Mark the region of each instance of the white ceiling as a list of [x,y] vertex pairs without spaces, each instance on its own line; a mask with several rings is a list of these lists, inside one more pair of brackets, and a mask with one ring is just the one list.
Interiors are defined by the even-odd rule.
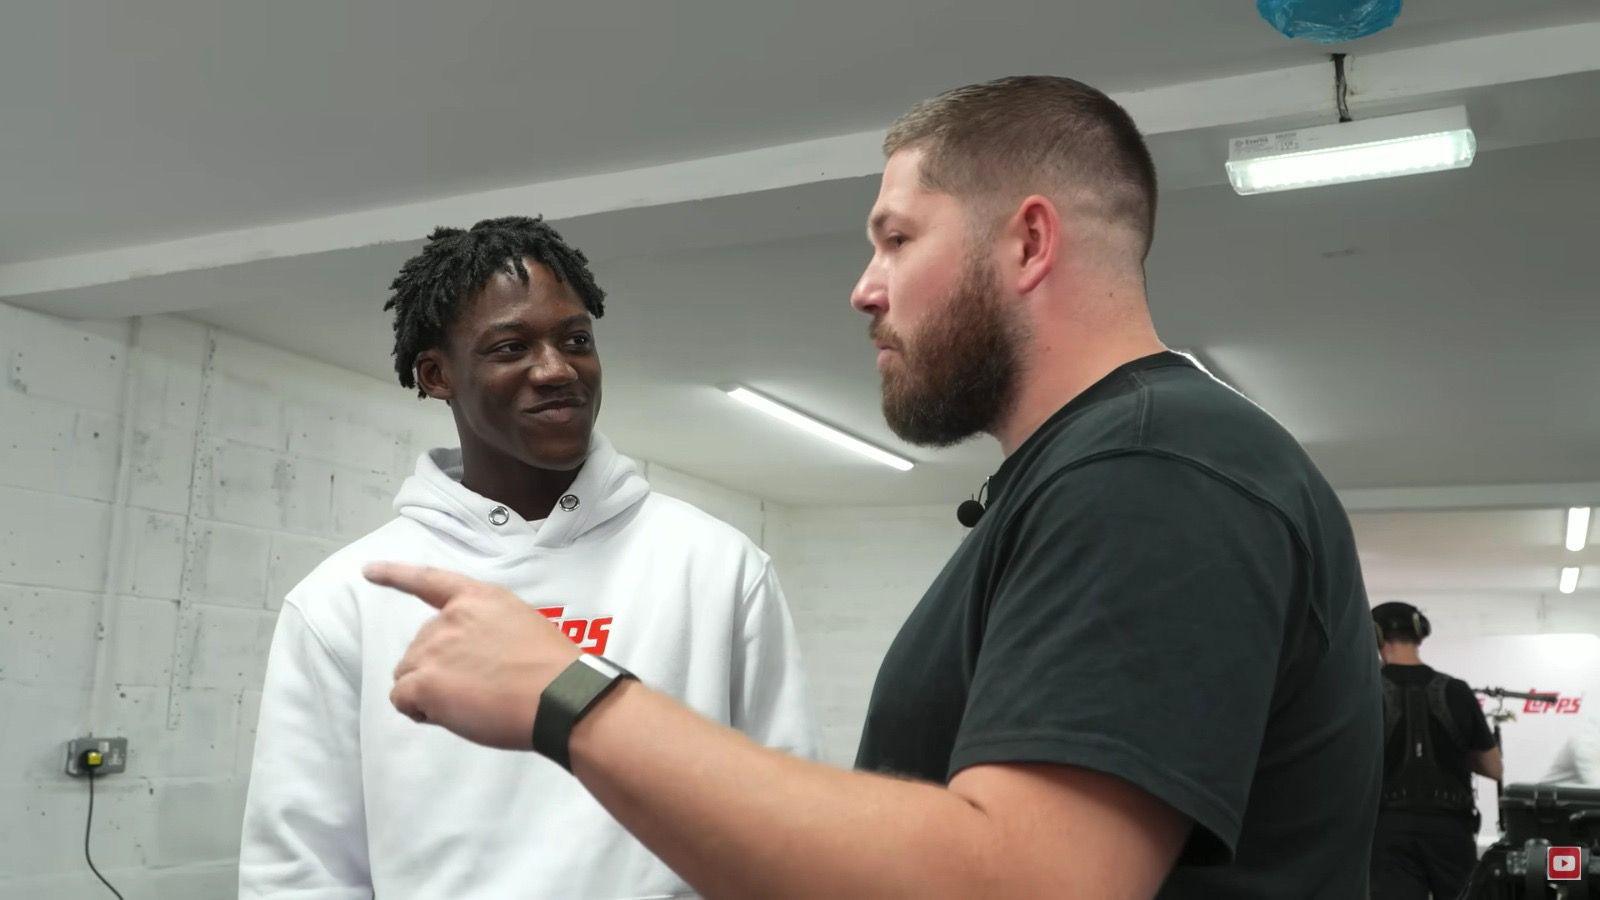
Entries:
[[1381,599],[1409,598],[1445,600],[1465,594],[1559,596],[1556,588],[1561,567],[1581,566],[1585,573],[1570,602],[1591,604],[1600,594],[1600,544],[1593,543],[1579,552],[1565,550],[1566,509],[1409,511],[1359,513],[1352,518],[1361,552],[1363,574],[1369,585],[1382,593]]
[[[1285,40],[1260,20],[1249,0],[1071,3],[947,0],[662,3],[649,0],[528,4],[508,0],[219,3],[209,0],[57,0],[7,5],[0,35],[0,262],[27,260],[385,205],[398,201],[598,172],[880,127],[913,101],[955,84],[1023,71],[1065,71],[1112,91],[1322,60],[1327,48]],[[1409,0],[1396,27],[1357,45],[1362,54],[1459,38],[1592,19],[1600,13],[1590,0]]]
[[[1593,204],[1600,195],[1600,137],[1485,153],[1465,172],[1245,199],[1220,186],[1178,191],[1166,197],[1151,269],[1151,296],[1158,325],[1170,345],[1195,349],[1296,433],[1340,489],[1595,481],[1600,440],[1600,312]],[[883,425],[865,321],[847,306],[847,293],[867,253],[857,225],[874,192],[871,178],[590,218],[566,229],[580,245],[596,248],[598,276],[611,293],[610,312],[598,328],[608,384],[602,427],[636,452],[722,483],[787,502],[875,504],[931,502],[967,493],[999,458],[989,441],[940,452],[901,447]],[[381,306],[387,280],[412,247],[393,246],[235,267],[222,287],[195,273],[190,289],[236,300],[194,314],[208,322],[388,379],[389,330]],[[718,395],[713,386],[732,381],[749,383],[927,464],[903,476],[854,460],[841,451],[798,443]],[[680,224],[692,236],[700,219],[741,216],[758,236],[764,222],[822,217],[829,207],[839,231],[781,241],[605,259],[607,235]],[[169,292],[187,284],[177,277],[159,280]]]
[[[1369,600],[1374,604],[1397,599],[1415,604],[1433,619],[1438,635],[1600,631],[1600,544],[1600,529],[1591,526],[1591,544],[1577,553],[1564,549],[1566,509],[1548,508],[1356,512],[1351,516]],[[1557,587],[1562,567],[1581,566],[1581,577],[1574,594],[1561,594]]]

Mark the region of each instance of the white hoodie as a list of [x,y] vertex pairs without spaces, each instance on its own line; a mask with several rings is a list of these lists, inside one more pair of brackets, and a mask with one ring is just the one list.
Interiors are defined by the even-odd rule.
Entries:
[[764,744],[808,757],[815,751],[793,626],[769,558],[740,532],[685,503],[652,492],[634,464],[597,433],[583,469],[547,519],[536,523],[460,486],[460,451],[435,450],[422,456],[394,502],[400,517],[334,554],[288,594],[277,625],[263,693],[240,857],[240,898],[427,900],[674,897],[691,895],[686,885],[613,820],[568,773],[537,754],[484,749],[437,727],[416,724],[390,706],[392,672],[420,626],[436,613],[418,599],[365,582],[359,571],[370,560],[396,560],[442,567],[509,588],[554,620],[581,646],[604,655],[713,720],[734,726]]

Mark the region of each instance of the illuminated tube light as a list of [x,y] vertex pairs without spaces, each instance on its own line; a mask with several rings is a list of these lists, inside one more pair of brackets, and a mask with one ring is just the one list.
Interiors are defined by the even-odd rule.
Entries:
[[807,433],[849,450],[866,458],[901,471],[908,471],[913,468],[913,462],[854,437],[783,404],[742,386],[730,386],[722,389],[731,397],[771,417],[782,421]]
[[1591,517],[1591,507],[1575,507],[1568,510],[1566,537],[1565,547],[1568,551],[1580,551],[1584,549],[1587,543]]
[[1561,570],[1559,589],[1562,594],[1571,594],[1575,592],[1581,571],[1579,567],[1566,567]]
[[1469,167],[1475,158],[1476,142],[1463,106],[1373,119],[1355,121],[1235,139],[1231,140],[1226,170],[1234,191],[1242,195],[1325,186]]

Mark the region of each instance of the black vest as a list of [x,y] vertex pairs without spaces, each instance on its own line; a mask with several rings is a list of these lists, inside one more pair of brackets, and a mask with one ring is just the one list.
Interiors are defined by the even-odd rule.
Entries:
[[[1404,752],[1397,770],[1385,771],[1381,808],[1395,811],[1471,814],[1476,809],[1471,787],[1461,785],[1439,762],[1438,753],[1465,753],[1466,740],[1446,701],[1445,692],[1450,676],[1436,673],[1426,685],[1401,685],[1384,678],[1385,747],[1391,741],[1397,727],[1403,723],[1405,728]],[[1438,721],[1455,746],[1442,748],[1433,746],[1431,720]]]

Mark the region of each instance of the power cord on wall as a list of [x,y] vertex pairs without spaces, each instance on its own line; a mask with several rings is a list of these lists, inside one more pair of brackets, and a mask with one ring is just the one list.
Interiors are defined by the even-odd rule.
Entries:
[[118,890],[101,874],[93,861],[90,846],[93,819],[96,772],[103,762],[101,754],[96,751],[88,751],[83,754],[82,763],[88,778],[88,811],[86,822],[84,849],[87,864],[93,873],[118,900],[125,900]]
[[1352,121],[1348,106],[1348,84],[1345,64],[1346,54],[1335,52],[1332,56],[1335,72],[1335,84],[1336,104],[1340,123],[1347,123]]

